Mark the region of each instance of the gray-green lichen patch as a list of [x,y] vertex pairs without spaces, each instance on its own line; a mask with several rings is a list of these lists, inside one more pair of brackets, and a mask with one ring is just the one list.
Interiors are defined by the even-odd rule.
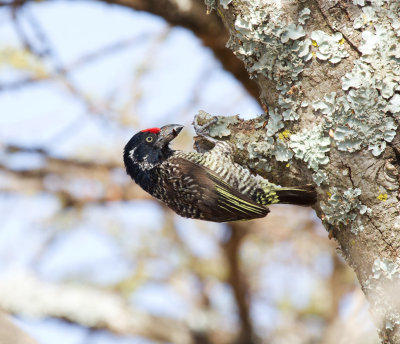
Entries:
[[325,96],[323,100],[313,102],[314,110],[320,110],[325,117],[324,129],[333,129],[333,137],[338,149],[343,151],[354,152],[367,146],[374,156],[379,156],[385,149],[387,143],[392,141],[396,133],[397,125],[393,115],[399,119],[400,111],[400,97],[398,93],[400,89],[400,33],[399,29],[400,25],[397,17],[400,10],[399,2],[388,3],[385,10],[376,2],[372,2],[370,6],[363,7],[363,13],[360,18],[355,19],[354,26],[358,28],[363,27],[362,40],[359,50],[363,55],[355,61],[352,70],[342,77],[342,88],[346,94],[337,98],[335,93]]
[[257,0],[246,2],[246,10],[237,16],[234,24],[235,34],[231,36],[227,46],[232,49],[239,58],[243,60],[251,77],[261,75],[276,82],[279,93],[279,104],[282,109],[282,113],[285,120],[298,120],[298,110],[301,103],[301,97],[297,94],[288,94],[292,87],[300,88],[299,74],[304,70],[305,63],[312,58],[311,49],[311,40],[307,38],[303,25],[310,16],[311,11],[307,8],[301,9],[297,22],[288,22],[278,6],[274,3]]
[[[209,131],[209,135],[213,137],[217,137],[221,138],[225,136],[230,136],[231,132],[228,125],[233,125],[239,122],[239,116],[228,116],[226,117],[222,116],[218,116],[216,122],[210,127]],[[214,117],[208,113],[200,109],[198,115],[196,115],[194,120],[197,125],[202,126],[206,125],[213,121]]]
[[395,262],[391,260],[387,259],[381,259],[379,258],[374,261],[373,265],[372,270],[373,275],[372,276],[374,279],[378,279],[383,277],[388,279],[392,279],[396,277],[399,278],[400,276],[400,268],[399,261]]
[[343,192],[335,187],[333,187],[330,192],[330,196],[327,205],[325,202],[321,202],[321,208],[324,213],[324,220],[340,229],[340,225],[346,226],[351,224],[351,233],[357,234],[364,229],[362,222],[362,215],[368,214],[372,211],[357,198],[361,195],[361,190],[357,188],[355,189],[350,188]]
[[279,96],[278,100],[278,104],[281,106],[283,118],[286,121],[290,120],[291,121],[296,120],[300,117],[299,116],[298,110],[301,105],[300,100],[295,97],[296,96],[288,95],[287,91],[286,91],[282,89],[281,93]]
[[309,18],[311,12],[309,8],[303,8],[299,13],[297,22],[288,22],[277,4],[257,0],[247,2],[245,11],[236,17],[235,24],[236,34],[232,35],[227,46],[232,49],[244,63],[251,77],[261,75],[276,82],[276,88],[279,93],[279,102],[284,120],[295,120],[299,118],[298,112],[302,100],[299,92],[291,93],[290,90],[294,87],[299,91],[301,84],[298,77],[304,69],[305,63],[312,58],[311,47],[311,40],[307,37],[303,26]]
[[400,115],[400,96],[399,94],[395,94],[390,100],[384,110],[387,112],[390,112],[395,115],[399,117]]
[[386,329],[393,330],[396,326],[400,325],[400,315],[397,309],[395,309],[397,303],[392,301],[397,297],[398,292],[396,287],[400,281],[400,259],[398,258],[394,260],[385,258],[378,258],[374,260],[372,267],[372,273],[368,278],[363,285],[364,288],[372,291],[380,295],[379,299],[381,303],[380,307],[382,310],[382,324]]
[[224,9],[228,9],[229,4],[233,1],[231,0],[219,0],[221,5]]
[[278,139],[275,145],[273,153],[277,161],[283,162],[285,161],[289,161],[293,156],[293,152],[289,150],[288,144],[285,142],[279,139]]
[[385,109],[388,104],[379,94],[376,88],[373,87],[365,82],[358,79],[353,81],[353,85],[358,82],[358,88],[353,88],[345,95],[337,98],[334,92],[324,97],[324,99],[313,103],[314,110],[320,110],[325,117],[324,128],[334,130],[333,138],[338,149],[343,151],[354,152],[366,146],[372,151],[373,155],[377,156],[381,154],[386,146],[386,142],[391,142],[395,135],[397,127],[392,117],[387,116],[383,116]]
[[400,280],[400,259],[393,260],[385,258],[378,258],[374,260],[371,271],[372,273],[367,280],[364,285],[365,288],[370,289],[376,289],[376,286],[374,282],[385,279],[390,280],[396,280],[394,279]]
[[385,328],[390,330],[393,331],[396,326],[400,325],[400,316],[397,316],[391,315],[389,316],[393,319],[386,319],[385,324]]
[[271,138],[264,138],[264,139],[260,141],[254,140],[255,141],[250,141],[247,147],[247,149],[249,153],[249,157],[250,159],[259,158],[263,156],[266,157],[264,156],[272,155],[271,152],[273,151],[274,147],[274,140]]
[[365,4],[365,0],[353,0],[353,4],[355,5],[364,6]]
[[362,8],[362,13],[356,18],[355,19],[353,23],[353,27],[356,29],[360,29],[376,21],[376,12],[374,7],[370,6],[366,6]]
[[334,64],[338,63],[344,58],[350,56],[347,52],[344,47],[344,40],[343,35],[339,32],[337,32],[332,35],[330,35],[320,30],[316,30],[311,33],[311,39],[313,40],[313,44],[318,49],[316,53],[316,57],[321,60],[327,60]]
[[319,186],[323,183],[325,183],[329,184],[329,179],[327,173],[322,170],[318,170],[318,171],[313,173],[312,177],[315,183]]
[[[362,43],[359,48],[363,55],[360,59],[360,64],[366,65],[373,71],[373,75],[368,78],[373,82],[373,86],[380,91],[383,98],[386,99],[392,97],[395,91],[400,91],[400,40],[388,22],[374,25],[374,30],[367,30],[362,33]],[[353,71],[351,76],[358,75],[357,71]]]
[[236,148],[240,150],[243,150],[245,147],[245,141],[246,143],[248,139],[248,135],[246,135],[242,133],[237,133],[235,134],[236,144]]
[[[252,138],[249,142],[247,149],[248,150],[250,159],[254,159],[255,166],[259,167],[259,161],[265,160],[267,162],[270,158],[275,157],[276,161],[283,162],[289,161],[293,157],[293,153],[289,148],[287,138],[290,134],[287,130],[282,133],[278,133],[279,130],[283,128],[282,116],[276,111],[270,111],[270,117],[264,133],[257,132],[257,134],[253,134]],[[272,168],[266,163],[263,165],[268,165],[268,171]]]
[[290,23],[281,34],[281,41],[282,43],[286,43],[290,40],[294,41],[305,36],[305,32],[302,26],[300,25],[295,25],[294,23]]
[[268,136],[272,136],[284,127],[284,124],[282,116],[278,111],[278,109],[270,109],[269,112],[269,117],[267,127],[266,125],[267,130],[267,134]]
[[299,12],[299,16],[298,21],[300,24],[306,24],[306,22],[310,17],[311,10],[308,8],[304,8]]
[[272,168],[271,166],[266,159],[261,158],[252,163],[249,165],[257,171],[271,172]]
[[293,151],[295,157],[302,160],[307,163],[308,167],[315,171],[318,171],[320,165],[328,164],[330,158],[324,154],[330,151],[330,140],[329,136],[323,136],[323,130],[321,126],[315,126],[311,129],[308,129],[296,134],[290,135],[290,141],[289,146]]
[[299,14],[298,23],[287,22],[282,19],[283,15],[277,6],[261,1],[256,0],[247,3],[247,11],[238,15],[235,21],[236,38],[231,36],[228,45],[245,63],[248,70],[252,75],[257,74],[261,74],[280,83],[280,84],[298,79],[298,75],[303,69],[305,61],[309,60],[312,56],[309,49],[311,41],[305,38],[305,33],[303,25],[309,17],[310,9],[304,8]]

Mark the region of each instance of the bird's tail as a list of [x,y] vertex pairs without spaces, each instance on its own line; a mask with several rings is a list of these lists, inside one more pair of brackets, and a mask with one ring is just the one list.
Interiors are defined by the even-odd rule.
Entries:
[[317,199],[317,194],[314,187],[311,184],[295,187],[278,188],[274,190],[277,195],[279,200],[278,203],[285,204],[291,204],[303,206],[309,206],[315,203]]

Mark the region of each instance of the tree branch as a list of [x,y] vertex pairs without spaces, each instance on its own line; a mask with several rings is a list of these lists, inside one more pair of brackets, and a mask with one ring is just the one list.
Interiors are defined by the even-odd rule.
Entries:
[[[44,191],[58,195],[64,207],[80,207],[87,204],[95,203],[100,204],[111,201],[118,200],[126,200],[149,199],[151,197],[127,177],[126,177],[121,164],[113,163],[100,163],[69,158],[60,158],[52,156],[47,152],[40,148],[25,147],[12,145],[4,146],[5,152],[20,153],[35,153],[40,155],[44,158],[43,167],[28,169],[30,170],[19,170],[13,169],[4,164],[0,164],[0,170],[7,179],[1,186],[2,191],[7,192],[17,192],[24,193],[31,192],[35,193]],[[92,180],[102,183],[102,191],[99,193],[94,193],[78,195],[69,187],[72,180],[86,178],[89,185]],[[111,172],[121,170],[121,174],[125,181],[116,181]],[[129,188],[125,186],[129,184]]]
[[229,225],[230,229],[230,239],[225,243],[224,248],[225,253],[229,267],[229,273],[228,282],[232,287],[235,300],[238,308],[238,312],[241,324],[241,329],[235,343],[240,344],[251,344],[256,343],[252,322],[250,316],[250,299],[249,301],[250,296],[247,290],[246,280],[243,275],[240,268],[240,246],[247,233],[246,226],[244,226],[239,223],[232,223]]
[[162,318],[131,310],[124,299],[111,292],[81,285],[48,283],[40,280],[35,276],[25,273],[20,273],[9,276],[3,277],[0,284],[0,304],[2,308],[11,313],[31,317],[53,317],[63,319],[93,329],[103,329],[119,335],[134,335],[143,336],[158,341],[180,344],[196,344],[189,327],[186,323],[172,319]]
[[252,96],[257,100],[259,95],[259,89],[257,84],[250,78],[243,65],[225,45],[228,38],[228,33],[223,24],[215,12],[206,15],[207,9],[203,0],[194,0],[186,1],[187,6],[181,7],[179,1],[163,0],[98,0],[109,4],[122,6],[128,8],[138,11],[144,11],[161,17],[167,21],[171,26],[181,26],[188,29],[201,39],[204,45],[212,50],[217,58],[223,66],[223,68],[233,74],[243,85]]

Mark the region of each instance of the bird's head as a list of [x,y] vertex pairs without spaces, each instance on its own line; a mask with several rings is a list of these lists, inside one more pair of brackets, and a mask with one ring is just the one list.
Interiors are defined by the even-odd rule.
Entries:
[[151,169],[168,158],[173,152],[169,147],[169,143],[179,134],[183,127],[182,125],[170,124],[171,125],[166,125],[160,128],[152,128],[143,130],[135,134],[126,145],[124,149],[124,161],[127,172],[132,176],[134,172],[130,169],[148,170]]

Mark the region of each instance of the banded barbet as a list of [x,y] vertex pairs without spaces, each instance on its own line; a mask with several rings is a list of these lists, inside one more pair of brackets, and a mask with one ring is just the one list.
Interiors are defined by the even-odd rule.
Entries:
[[131,178],[147,192],[164,203],[178,214],[184,217],[216,222],[224,222],[240,220],[249,220],[266,216],[269,211],[268,206],[272,204],[283,203],[305,206],[311,206],[316,200],[316,193],[313,186],[309,185],[294,187],[280,187],[259,176],[253,174],[246,168],[233,161],[234,147],[230,142],[216,140],[210,137],[201,135],[216,146],[204,153],[188,152],[173,150],[169,147],[170,142],[179,134],[183,127],[174,123],[160,128],[152,128],[143,130],[134,135],[125,146],[123,155],[126,171]]

